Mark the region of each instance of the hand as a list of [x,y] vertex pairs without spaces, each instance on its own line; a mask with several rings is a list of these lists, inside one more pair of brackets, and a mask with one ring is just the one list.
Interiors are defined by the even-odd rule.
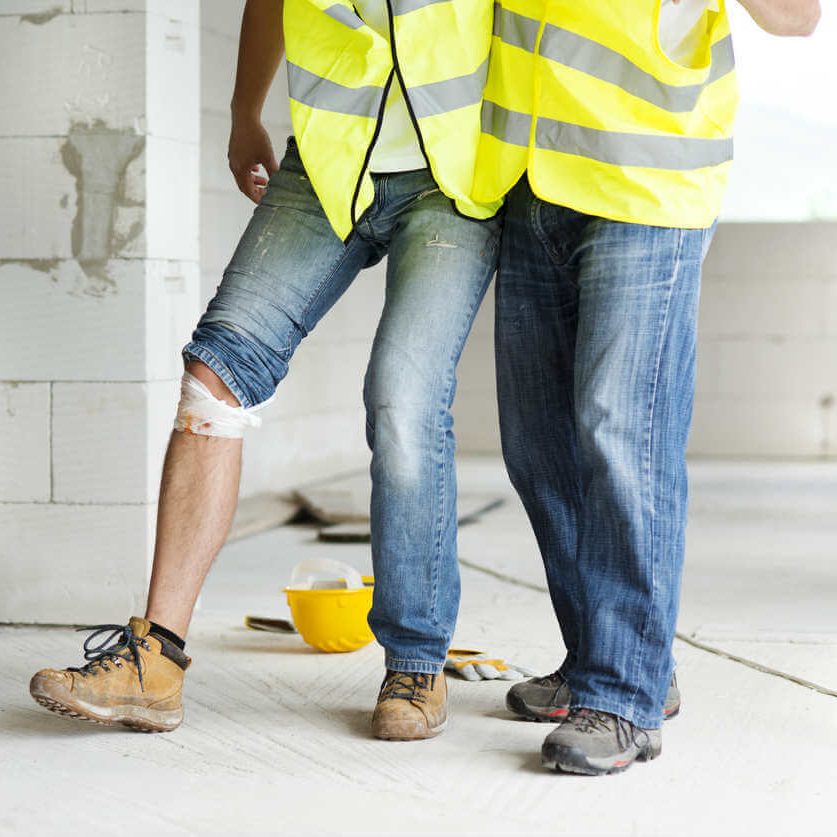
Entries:
[[779,36],[810,36],[815,31],[821,15],[820,0],[738,0],[758,25],[768,33]]
[[255,203],[260,201],[269,179],[261,174],[262,166],[268,176],[279,168],[268,133],[258,120],[240,121],[234,119],[230,136],[228,152],[229,167],[241,192]]
[[468,649],[449,649],[444,667],[445,671],[457,674],[466,680],[471,681],[500,679],[505,680],[517,680],[532,676],[536,673],[527,668],[511,664],[503,660],[490,657],[479,651]]
[[[821,15],[820,0],[738,0],[758,25],[768,33],[779,36],[809,36],[814,33]],[[671,0],[675,4],[679,4],[682,0]]]

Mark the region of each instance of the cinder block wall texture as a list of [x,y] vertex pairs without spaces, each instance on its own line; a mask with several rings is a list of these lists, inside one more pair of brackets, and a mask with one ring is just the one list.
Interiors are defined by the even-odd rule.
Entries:
[[[381,265],[362,273],[353,286],[299,348],[274,403],[263,414],[264,424],[260,431],[250,434],[245,442],[241,496],[280,490],[338,472],[363,467],[368,463],[361,394],[362,380],[384,295],[384,269]],[[201,7],[201,218],[200,259],[202,304],[210,298],[223,275],[223,271],[252,212],[253,206],[237,189],[227,165],[226,155],[230,124],[230,105],[243,0],[203,0]],[[273,143],[277,158],[281,160],[290,126],[284,65],[274,84],[264,112],[264,121]]]
[[[693,457],[837,459],[837,223],[721,223],[705,265],[700,316],[697,393],[690,450]],[[460,450],[495,454],[499,449],[492,350],[493,312],[490,298],[484,305],[460,367],[460,388],[456,413]]]
[[[120,619],[142,607],[152,553],[160,469],[177,399],[181,348],[216,286],[253,208],[236,189],[225,160],[242,0],[1,0],[0,35],[6,67],[15,68],[14,80],[0,90],[0,489],[0,621],[64,622]],[[246,443],[242,494],[274,491],[367,463],[360,386],[383,297],[383,271],[367,271],[300,350],[275,405],[264,416],[266,426]],[[284,78],[278,78],[266,110],[266,122],[280,157],[290,128]]]
[[140,607],[150,561],[160,463],[177,395],[178,352],[198,309],[199,49],[197,0],[4,0],[0,5],[0,35],[6,71],[0,95],[0,505],[0,620],[55,622],[123,618]]

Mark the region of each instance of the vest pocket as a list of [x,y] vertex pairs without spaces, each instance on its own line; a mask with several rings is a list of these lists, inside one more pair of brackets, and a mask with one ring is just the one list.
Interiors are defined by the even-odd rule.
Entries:
[[[711,72],[714,61],[712,45],[715,28],[722,18],[720,11],[710,11],[711,2],[702,3],[705,7],[701,16],[694,21],[695,26],[705,21],[705,31],[700,39],[700,44],[695,50],[695,60],[687,64],[682,62],[668,53],[662,44],[661,33],[664,0],[654,0],[652,45],[655,56],[658,60],[658,69],[661,80],[674,84],[704,84]],[[679,8],[677,13],[684,13]],[[684,4],[689,0],[683,0]]]

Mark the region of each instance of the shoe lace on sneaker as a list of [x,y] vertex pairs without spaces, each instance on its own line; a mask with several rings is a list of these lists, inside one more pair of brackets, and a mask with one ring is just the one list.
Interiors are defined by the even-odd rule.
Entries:
[[591,734],[598,732],[607,732],[612,731],[614,716],[607,713],[582,707],[572,709],[564,723],[572,725],[579,732]]
[[548,675],[532,678],[536,686],[559,687],[565,682],[564,678],[559,669]]
[[435,681],[435,675],[410,672],[392,672],[387,675],[382,686],[380,700],[397,699],[407,700],[412,702],[423,703],[427,701],[426,691],[433,688]]
[[[150,646],[144,638],[136,636],[129,625],[121,625],[103,624],[103,625],[80,627],[80,631],[88,630],[93,631],[83,643],[84,657],[88,662],[83,666],[67,670],[79,672],[83,676],[97,673],[97,667],[109,672],[111,663],[118,668],[122,667],[126,659],[132,660],[136,667],[141,690],[144,691],[144,684],[141,660],[138,648],[150,651]],[[92,642],[103,634],[108,634],[97,646]]]

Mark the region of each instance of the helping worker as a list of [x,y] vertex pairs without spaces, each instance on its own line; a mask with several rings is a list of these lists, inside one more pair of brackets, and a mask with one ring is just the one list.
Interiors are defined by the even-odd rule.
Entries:
[[[562,722],[542,745],[544,765],[587,775],[614,772],[661,754],[661,719],[675,715],[680,705],[672,654],[684,551],[687,487],[685,452],[692,411],[700,272],[711,240],[732,158],[732,136],[737,97],[732,40],[724,0],[599,0],[595,2],[501,0],[483,109],[483,134],[476,174],[476,199],[493,201],[509,192],[496,291],[498,396],[504,459],[537,536],[567,654],[556,673],[511,687],[506,706],[523,717]],[[740,0],[762,28],[779,35],[809,35],[819,18],[818,0]]]

